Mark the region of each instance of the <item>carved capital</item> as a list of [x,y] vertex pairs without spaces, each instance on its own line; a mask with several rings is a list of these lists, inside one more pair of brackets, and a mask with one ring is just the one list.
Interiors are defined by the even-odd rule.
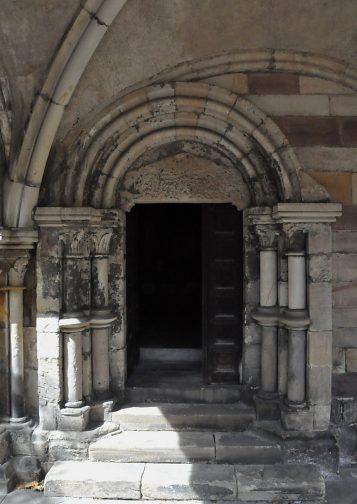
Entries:
[[10,285],[18,287],[23,285],[24,279],[28,264],[29,260],[29,256],[24,256],[15,260],[14,264],[10,267],[9,272],[9,281]]
[[66,232],[60,235],[60,241],[62,245],[62,253],[64,257],[80,258],[89,256],[89,241],[87,233],[83,230],[75,230],[68,229]]
[[92,253],[94,255],[108,255],[109,253],[110,242],[113,234],[113,229],[97,229],[91,233],[91,237]]
[[265,225],[256,225],[256,233],[259,240],[259,244],[261,249],[275,249],[277,248],[279,232],[277,226]]

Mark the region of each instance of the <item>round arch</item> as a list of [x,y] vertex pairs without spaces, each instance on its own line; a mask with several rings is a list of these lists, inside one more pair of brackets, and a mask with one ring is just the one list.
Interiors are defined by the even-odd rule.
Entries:
[[93,123],[73,146],[69,158],[68,169],[62,180],[62,204],[68,205],[110,208],[118,206],[117,189],[120,182],[130,168],[134,164],[151,149],[160,148],[177,143],[194,142],[206,147],[207,151],[218,153],[231,161],[249,188],[252,205],[271,205],[278,201],[301,202],[300,174],[301,167],[286,138],[274,122],[252,103],[238,95],[218,87],[202,83],[178,82],[163,85],[152,85],[131,93],[107,108],[100,120]]

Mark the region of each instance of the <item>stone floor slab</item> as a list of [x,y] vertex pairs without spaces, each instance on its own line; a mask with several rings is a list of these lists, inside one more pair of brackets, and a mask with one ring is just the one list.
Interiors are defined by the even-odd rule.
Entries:
[[245,466],[236,466],[236,471],[238,487],[238,498],[249,502],[262,501],[274,502],[280,499],[285,502],[292,501],[305,501],[322,500],[325,492],[325,483],[316,466],[311,465],[283,464],[261,466],[257,465]]
[[195,499],[220,500],[234,500],[237,496],[237,492],[236,479],[233,466],[212,464],[147,464],[143,475],[142,484],[142,495],[144,499],[183,500]]
[[104,462],[90,462],[84,461],[78,462],[69,461],[65,462],[56,462],[47,475],[45,479],[45,496],[59,496],[82,497],[122,499],[137,499],[141,496],[140,491],[141,479],[144,468],[144,464],[116,464]]
[[200,461],[213,462],[215,457],[215,451],[213,434],[206,432],[186,432],[164,431],[125,431],[99,440],[91,445],[89,449],[89,456],[91,460],[104,461],[127,462],[194,462]]

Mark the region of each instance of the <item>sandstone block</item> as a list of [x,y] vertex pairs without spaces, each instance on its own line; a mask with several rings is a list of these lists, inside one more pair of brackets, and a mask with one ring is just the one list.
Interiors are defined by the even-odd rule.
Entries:
[[331,257],[328,255],[321,254],[319,255],[310,255],[308,263],[308,275],[311,282],[319,283],[320,282],[330,282],[332,277],[331,267],[332,265]]
[[357,204],[357,174],[355,173],[353,173],[352,176],[352,202],[353,204]]
[[238,487],[238,496],[240,500],[253,501],[259,501],[263,500],[273,502],[281,500],[288,501],[303,501],[323,498],[325,491],[325,487],[323,478],[320,474],[317,467],[310,465],[298,464],[300,465],[290,464],[283,465],[279,464],[270,466],[249,466],[241,467],[237,466],[236,470]]
[[353,117],[355,118],[350,118],[341,120],[342,131],[341,136],[341,142],[342,146],[349,147],[349,146],[353,147],[357,146],[357,118]]
[[329,193],[331,197],[331,201],[346,204],[351,204],[352,200],[352,178],[351,173],[323,172],[314,172],[310,174],[315,180],[326,188]]
[[332,362],[333,368],[333,372],[338,374],[341,373],[345,373],[346,369],[346,359],[345,351],[343,348],[335,347],[333,349],[333,358]]
[[224,500],[231,500],[237,497],[237,489],[235,475],[233,466],[212,464],[147,464],[142,479],[142,495],[144,499],[185,500],[193,499]]
[[343,208],[342,216],[337,219],[336,223],[333,224],[333,230],[357,230],[357,218],[356,205],[344,205]]
[[45,332],[37,331],[37,348],[38,358],[43,359],[56,359],[62,354],[63,342],[62,334],[59,332]]
[[332,328],[332,323],[331,306],[332,302],[331,285],[328,283],[310,283],[308,286],[308,302],[311,322],[310,326],[310,330],[315,331],[330,331]]
[[333,321],[334,331],[336,327],[337,328],[353,328],[357,327],[357,312],[356,308],[334,308],[333,313]]
[[307,374],[308,386],[307,384],[309,401],[314,404],[324,404],[328,403],[331,399],[331,375],[332,369],[331,365],[321,366],[311,366],[309,365],[307,369]]
[[330,99],[330,109],[331,115],[342,116],[357,116],[357,96],[331,96]]
[[140,499],[140,484],[141,478],[144,468],[144,464],[114,464],[102,462],[90,462],[84,461],[80,462],[56,462],[48,473],[45,479],[45,496],[52,496],[85,497],[112,499]]
[[325,331],[321,332],[317,331],[309,331],[307,334],[307,349],[308,361],[310,365],[314,366],[327,365],[331,365],[332,355],[332,331]]
[[277,116],[329,116],[329,101],[328,96],[290,95],[267,95],[263,96],[259,95],[248,95],[248,99],[254,103],[268,115]]
[[248,92],[248,76],[244,74],[238,73],[233,73],[231,74],[219,75],[202,80],[204,82],[228,89],[236,93],[240,94],[244,94]]
[[299,77],[300,89],[300,93],[305,94],[349,94],[354,93],[352,89],[344,86],[341,84],[334,82],[330,80],[324,79],[317,77],[301,76]]
[[333,334],[333,342],[336,347],[351,348],[357,348],[357,327],[350,328],[335,328]]
[[346,368],[347,372],[357,372],[357,349],[353,348],[354,349],[347,349],[346,352]]
[[350,282],[357,279],[357,254],[342,254],[338,253],[333,255],[333,278],[334,282]]
[[314,429],[317,430],[323,431],[328,429],[330,424],[331,408],[331,407],[330,403],[324,405],[318,404],[314,405],[313,408],[313,421]]
[[339,123],[336,118],[330,117],[292,117],[276,117],[275,121],[285,134],[292,146],[297,147],[315,146],[342,147],[339,130]]
[[353,282],[341,282],[333,284],[333,307],[357,307],[357,285]]
[[347,230],[349,231],[341,230],[335,230],[333,233],[333,251],[340,253],[357,253],[357,231]]
[[248,75],[249,92],[253,94],[266,94],[270,95],[279,94],[299,94],[299,79],[297,75],[287,73],[279,74],[275,73],[267,74],[252,73]]
[[304,169],[309,172],[329,171],[336,172],[357,172],[357,149],[355,148],[332,147],[318,146],[302,146],[295,149],[297,155],[301,162]]
[[307,242],[307,250],[309,255],[318,254],[329,254],[332,250],[332,233],[330,227],[322,224],[316,224],[313,228],[309,230]]

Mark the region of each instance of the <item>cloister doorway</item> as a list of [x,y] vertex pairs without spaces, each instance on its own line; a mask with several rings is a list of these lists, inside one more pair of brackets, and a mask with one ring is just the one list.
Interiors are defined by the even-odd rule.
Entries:
[[180,349],[201,351],[204,382],[215,383],[224,382],[239,383],[238,369],[242,345],[243,277],[242,224],[241,214],[230,204],[168,204],[138,204],[127,215],[126,237],[127,307],[127,327],[128,369],[129,375],[140,359],[140,349]]

